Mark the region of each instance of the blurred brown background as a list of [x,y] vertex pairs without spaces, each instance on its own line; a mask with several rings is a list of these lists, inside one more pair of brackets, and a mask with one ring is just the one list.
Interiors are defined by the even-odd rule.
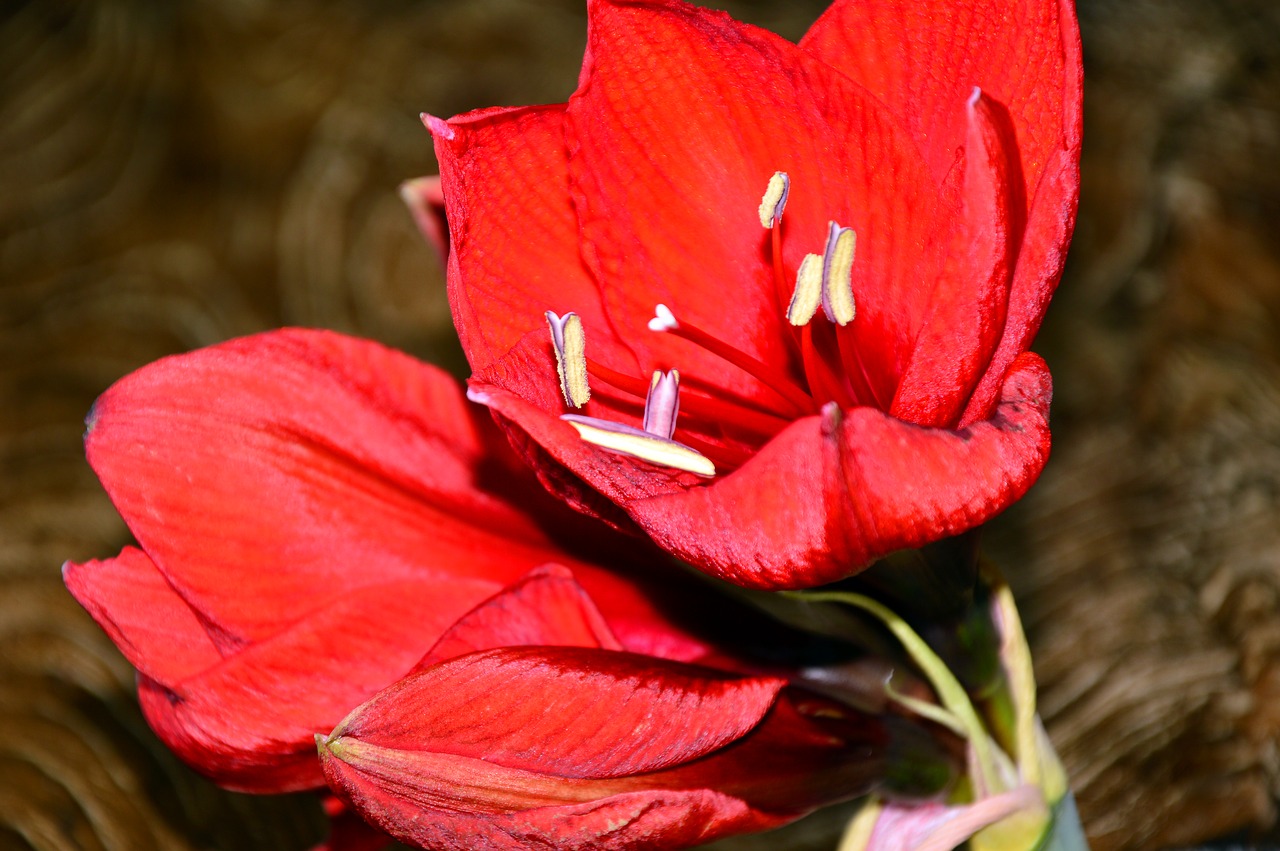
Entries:
[[[322,835],[317,810],[307,797],[264,799],[222,793],[177,763],[149,734],[135,706],[131,670],[61,587],[61,561],[113,554],[128,536],[81,457],[82,419],[96,395],[126,372],[163,355],[287,323],[357,332],[459,368],[439,272],[395,195],[398,181],[435,170],[419,110],[447,115],[476,106],[563,100],[575,83],[586,24],[581,0],[280,0],[47,0],[0,3],[0,783],[0,849],[304,849]],[[1082,214],[1069,270],[1040,343],[1056,375],[1055,456],[1039,487],[995,530],[993,548],[1017,585],[1033,635],[1047,724],[1068,765],[1095,849],[1147,849],[1222,839],[1263,842],[1275,826],[1280,728],[1280,151],[1280,4],[1269,0],[1079,0],[1086,49],[1087,129]],[[825,4],[817,0],[717,4],[795,39]]]

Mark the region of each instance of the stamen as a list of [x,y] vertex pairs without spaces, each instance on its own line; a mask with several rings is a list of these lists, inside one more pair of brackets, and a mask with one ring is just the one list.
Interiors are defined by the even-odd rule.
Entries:
[[705,456],[688,446],[667,438],[663,438],[634,427],[595,418],[572,414],[565,414],[560,417],[576,429],[583,441],[607,450],[634,457],[655,464],[692,473],[704,477],[712,477],[716,474],[714,464]]
[[689,341],[701,347],[734,365],[761,381],[763,385],[781,399],[795,407],[798,414],[808,414],[814,410],[814,402],[811,396],[792,382],[790,378],[761,361],[718,339],[706,332],[686,322],[678,322],[669,308],[659,303],[655,309],[655,318],[648,321],[649,330],[666,332]]
[[823,262],[822,293],[822,306],[828,319],[843,326],[855,319],[856,310],[851,283],[851,276],[856,246],[856,235],[852,229],[842,227],[831,221]]
[[680,404],[678,371],[672,370],[668,372],[655,371],[652,377],[649,391],[646,397],[643,419],[643,431],[669,440],[674,433]]
[[759,215],[762,226],[767,229],[772,229],[782,216],[789,196],[789,177],[786,172],[777,171],[770,179],[759,208]]
[[561,317],[549,310],[545,314],[551,333],[556,357],[557,371],[563,395],[569,407],[582,407],[590,398],[591,394],[588,380],[585,353],[585,335],[581,321],[576,313],[570,312]]
[[[756,410],[709,396],[682,391],[680,395],[680,411],[701,419],[722,423],[729,423],[735,429],[757,433],[769,438],[790,424],[791,418]],[[592,377],[634,397],[647,393],[647,387],[643,381],[613,370],[593,360],[587,359],[587,370]]]
[[806,254],[797,273],[795,290],[786,311],[787,319],[792,326],[801,327],[809,323],[823,299],[823,258],[815,254]]

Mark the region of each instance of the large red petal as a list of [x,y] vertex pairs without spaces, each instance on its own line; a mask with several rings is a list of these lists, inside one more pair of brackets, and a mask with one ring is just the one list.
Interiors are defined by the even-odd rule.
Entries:
[[1012,285],[1003,336],[961,419],[962,426],[988,416],[998,397],[1007,372],[1017,357],[1029,347],[1038,330],[1064,266],[1069,242],[1076,218],[1079,181],[1079,146],[1077,137],[1076,148],[1057,152],[1051,161],[1042,179],[1033,203]]
[[[635,792],[616,789],[618,781],[549,779],[534,773],[492,765],[486,761],[424,752],[387,752],[367,747],[368,760],[357,766],[321,751],[327,781],[372,822],[408,844],[437,851],[472,851],[478,847],[498,851],[525,851],[530,848],[554,848],[563,851],[638,851],[643,848],[679,849],[701,844],[727,835],[764,830],[794,819],[796,815],[756,811],[739,799],[708,789],[655,789]],[[487,804],[500,789],[503,807]]]
[[[919,284],[936,276],[940,248],[933,237],[941,210],[937,188],[916,148],[875,99],[841,74],[778,37],[714,12],[677,2],[597,0],[589,4],[588,52],[581,85],[568,106],[571,184],[582,230],[584,258],[602,284],[609,315],[618,334],[642,355],[643,367],[677,366],[691,385],[700,381],[767,406],[777,404],[755,379],[687,342],[646,330],[656,303],[754,357],[785,370],[792,355],[784,314],[793,276],[804,254],[823,250],[828,219],[856,229],[858,240],[852,283],[858,307],[859,340],[871,370],[895,376],[926,307],[928,291]],[[769,178],[777,169],[790,173],[791,194],[782,223],[787,283],[775,286],[766,232],[756,213]]]
[[1009,181],[1016,164],[1016,150],[987,97],[975,92],[969,103],[969,132],[966,140],[962,226],[956,228],[947,265],[933,287],[930,312],[921,329],[889,413],[898,418],[921,426],[954,427],[1003,333],[1016,248],[1010,245],[1014,214]]
[[481,110],[443,122],[432,120],[452,247],[448,272],[450,302],[459,335],[473,369],[481,370],[503,355],[526,333],[537,330],[545,337],[548,360],[542,376],[555,385],[549,337],[543,312],[578,312],[588,332],[588,355],[616,369],[635,372],[635,361],[626,347],[618,344],[604,316],[599,290],[581,263],[577,220],[570,200],[563,105]]
[[1024,494],[1042,470],[1049,451],[1048,407],[1051,395],[1049,371],[1038,357],[1025,353],[1010,372],[994,416],[958,431],[925,428],[902,422],[870,408],[856,408],[839,418],[811,417],[791,425],[742,468],[708,486],[632,502],[624,507],[661,547],[707,571],[739,584],[763,588],[816,586],[851,575],[882,555],[960,533],[990,519]]
[[1078,142],[1080,61],[1078,32],[1070,0],[967,0],[836,0],[802,39],[800,48],[837,68],[875,94],[898,118],[929,162],[937,183],[941,184],[966,136],[965,100],[976,86],[1009,111],[1021,156],[1024,200],[1033,196],[1045,170],[1057,151]]
[[503,443],[483,416],[477,418],[452,379],[442,372],[379,345],[326,332],[290,330],[251,337],[161,361],[121,380],[98,401],[90,420],[87,448],[90,461],[141,545],[175,589],[214,626],[225,648],[272,635],[284,625],[362,588],[396,578],[449,581],[465,577],[490,593],[537,565],[558,559],[559,552],[525,511],[508,501],[521,497],[522,477],[498,466],[490,446]]
[[711,482],[609,452],[582,441],[570,427],[511,394],[494,387],[475,387],[477,394],[536,459],[552,489],[590,510],[601,495],[617,504],[657,545],[707,572],[740,585],[770,589],[808,587],[850,576],[881,556],[974,528],[1004,510],[1032,485],[1049,457],[1048,409],[1052,387],[1047,369],[1039,357],[1026,352],[1009,372],[993,416],[956,431],[915,426],[864,406],[837,416],[802,418],[776,436],[742,467]]
[[530,645],[595,647],[616,650],[622,649],[604,619],[568,569],[558,565],[548,565],[534,570],[520,580],[481,604],[454,623],[416,666],[414,670],[422,670],[444,661],[474,652],[501,647]]
[[173,683],[221,662],[222,656],[195,612],[174,590],[145,554],[133,547],[126,547],[117,558],[78,564],[68,562],[63,569],[63,577],[69,591],[100,625],[129,661],[144,675],[164,683]]
[[493,587],[481,581],[437,579],[401,580],[356,589],[272,636],[187,679],[166,686],[145,679],[140,694],[148,720],[164,741],[192,765],[225,786],[250,791],[271,792],[316,786],[322,782],[315,756],[314,735],[328,731],[354,707],[409,671],[451,622],[485,597]]
[[608,778],[658,770],[698,758],[742,736],[762,720],[784,682],[769,677],[742,678],[626,653],[579,647],[495,649],[451,660],[402,679],[351,714],[333,734],[385,748],[438,752],[484,760],[503,766],[565,777]]
[[[725,681],[707,672],[606,651],[533,648],[478,654],[408,678],[365,706],[320,746],[326,779],[371,821],[404,840],[432,848],[525,848],[531,843],[559,848],[680,848],[732,833],[763,829],[795,818],[815,806],[868,792],[882,775],[887,738],[879,722],[842,710],[830,701],[764,688],[761,680]],[[433,701],[458,686],[482,736],[439,715]],[[494,716],[513,711],[542,735],[532,739],[521,725]]]
[[1034,337],[1059,278],[1074,223],[1079,190],[1078,165],[1082,133],[1082,70],[1079,32],[1072,0],[1053,2],[981,0],[959,4],[946,0],[837,0],[802,39],[800,47],[836,67],[878,95],[910,131],[941,184],[966,133],[962,101],[975,86],[1007,109],[1020,155],[1019,203],[1025,210],[1015,223],[1014,238],[1020,243],[1003,338],[961,421],[962,426],[986,418],[997,400],[1008,368]]

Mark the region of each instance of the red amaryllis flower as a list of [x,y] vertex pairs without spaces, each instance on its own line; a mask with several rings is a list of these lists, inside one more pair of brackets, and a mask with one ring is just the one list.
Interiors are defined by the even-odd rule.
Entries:
[[353,712],[330,736],[318,739],[328,782],[373,824],[407,843],[434,849],[586,849],[681,848],[731,834],[777,826],[825,803],[866,793],[883,778],[892,737],[881,720],[787,686],[784,680],[765,676],[742,676],[626,652],[565,570],[538,570],[461,619],[412,673]]
[[587,54],[579,88],[566,105],[483,110],[443,121],[431,117],[450,228],[449,287],[455,320],[473,370],[471,396],[489,406],[548,487],[579,509],[644,532],[666,550],[717,576],[755,587],[804,587],[845,577],[888,552],[960,533],[991,518],[1027,490],[1048,458],[1050,381],[1043,361],[1027,351],[1060,273],[1076,207],[1080,134],[1080,57],[1074,13],[1067,0],[839,0],[798,44],[675,0],[591,0]]
[[501,434],[445,373],[381,346],[325,332],[295,330],[258,335],[161,361],[121,380],[98,401],[88,421],[87,456],[142,548],[127,547],[117,558],[65,566],[66,584],[138,669],[140,702],[149,721],[166,744],[196,768],[228,787],[264,792],[324,785],[313,742],[362,702],[409,671],[460,616],[533,568],[551,562],[568,566],[599,602],[612,631],[628,650],[689,661],[705,658],[709,648],[676,624],[667,610],[682,594],[697,606],[695,593],[639,553],[647,579],[629,578],[627,550],[610,545],[610,571],[590,561],[591,535],[579,516],[555,503],[513,460]]

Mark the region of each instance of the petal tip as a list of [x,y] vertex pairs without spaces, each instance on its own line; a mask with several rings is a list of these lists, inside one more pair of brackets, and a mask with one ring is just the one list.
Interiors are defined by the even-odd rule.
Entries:
[[455,139],[456,133],[454,129],[444,120],[425,112],[420,114],[420,118],[428,130],[435,136],[451,141]]
[[490,408],[493,398],[491,394],[473,387],[468,387],[466,391],[466,398],[470,401]]

